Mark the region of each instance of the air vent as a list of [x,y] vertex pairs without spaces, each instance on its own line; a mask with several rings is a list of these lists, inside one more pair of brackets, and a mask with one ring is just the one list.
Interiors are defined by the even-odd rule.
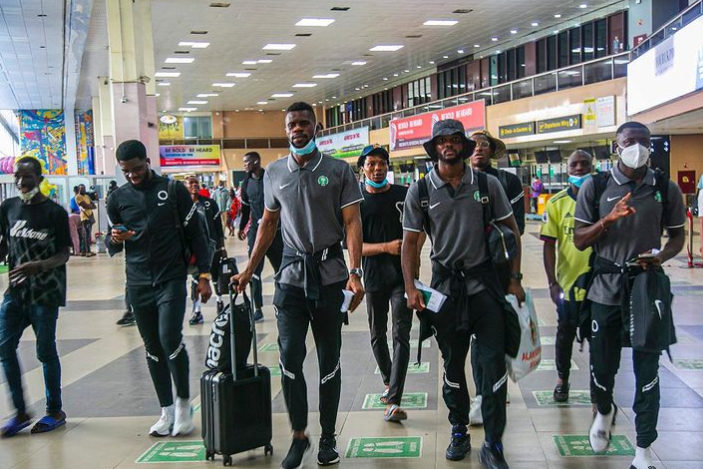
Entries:
[[245,68],[245,71],[255,71],[259,69],[256,68]]
[[190,51],[174,51],[175,54],[190,54]]
[[276,99],[274,98],[268,98],[268,101],[276,101]]
[[174,70],[177,68],[175,67],[170,67],[164,66],[160,68],[163,70]]
[[423,36],[421,35],[407,35],[404,37],[408,38],[417,39],[415,38],[420,38]]
[[47,17],[47,15],[45,14],[38,14],[37,17],[42,18]]
[[372,57],[375,55],[371,54],[367,54],[369,53],[362,55],[365,57]]
[[280,53],[268,53],[265,55],[270,56],[279,56],[282,54]]
[[456,10],[455,10],[451,13],[458,14],[467,14],[473,11],[472,9],[458,9]]
[[313,35],[310,33],[299,33],[294,35],[297,37],[309,37]]
[[331,8],[331,11],[346,11],[350,10],[350,7],[335,7]]
[[195,31],[190,31],[190,34],[193,35],[204,35],[208,34],[208,31],[204,30],[193,30]]
[[230,3],[220,2],[214,2],[209,5],[209,6],[213,8],[226,8],[230,7]]

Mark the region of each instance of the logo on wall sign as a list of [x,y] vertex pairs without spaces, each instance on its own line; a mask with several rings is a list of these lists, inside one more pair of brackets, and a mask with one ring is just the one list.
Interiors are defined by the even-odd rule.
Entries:
[[318,178],[318,184],[323,187],[327,186],[329,183],[329,179],[325,176],[323,175]]

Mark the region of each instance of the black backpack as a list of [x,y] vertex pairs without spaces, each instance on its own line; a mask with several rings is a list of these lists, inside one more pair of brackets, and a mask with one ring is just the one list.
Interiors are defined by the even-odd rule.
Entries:
[[231,302],[234,306],[234,310],[230,315],[230,304],[226,305],[224,309],[215,319],[212,324],[206,356],[205,364],[208,369],[215,369],[230,374],[232,369],[231,362],[232,358],[231,341],[231,328],[230,321],[234,318],[235,347],[236,365],[237,369],[245,368],[252,344],[253,330],[250,315],[251,302],[244,293],[244,302],[239,305],[235,304],[236,296]]
[[630,299],[630,323],[629,328],[631,347],[637,351],[651,353],[669,352],[669,347],[676,342],[676,338],[672,312],[673,295],[671,291],[670,280],[661,268],[646,270],[636,276],[633,283]]

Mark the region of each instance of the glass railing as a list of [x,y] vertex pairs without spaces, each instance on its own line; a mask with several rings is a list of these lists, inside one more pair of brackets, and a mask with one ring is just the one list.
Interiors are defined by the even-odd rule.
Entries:
[[636,58],[675,34],[676,32],[703,15],[703,1],[699,1],[685,9],[642,42],[632,49],[632,61]]
[[488,106],[539,95],[625,77],[627,73],[627,65],[630,59],[630,51],[543,73],[526,78],[474,91],[394,112],[384,114],[328,128],[322,131],[322,135],[328,135],[367,126],[371,131],[388,127],[390,120],[407,117],[422,113],[464,104],[475,100],[484,99]]
[[158,144],[163,145],[218,145],[223,149],[275,149],[288,148],[290,142],[285,138],[280,138],[254,137],[252,138],[198,138],[176,139],[160,139]]

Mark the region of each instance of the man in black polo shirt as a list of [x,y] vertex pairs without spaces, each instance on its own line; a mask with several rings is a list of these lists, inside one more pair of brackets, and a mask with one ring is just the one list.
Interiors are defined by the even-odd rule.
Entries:
[[22,386],[22,374],[17,355],[17,347],[25,329],[31,325],[35,333],[37,358],[43,365],[46,396],[46,415],[35,424],[30,432],[39,433],[53,430],[65,424],[66,415],[62,408],[61,377],[61,367],[56,345],[56,331],[59,309],[66,301],[66,264],[69,259],[70,234],[67,214],[65,210],[41,193],[39,187],[43,179],[41,163],[32,157],[23,157],[16,162],[14,175],[18,196],[7,199],[0,206],[0,259],[9,261],[9,285],[0,308],[0,357],[16,414],[0,430],[0,436],[10,437],[31,424],[31,418],[27,411]]
[[[389,154],[384,148],[368,145],[362,152],[357,164],[365,176],[365,186],[362,191],[364,198],[361,208],[363,232],[363,266],[365,274],[364,282],[372,348],[385,388],[380,400],[387,406],[384,417],[386,421],[398,422],[407,418],[406,412],[400,407],[410,354],[410,333],[412,325],[412,310],[407,308],[400,258],[403,233],[402,224],[403,205],[407,194],[407,188],[389,183],[386,179],[389,167]],[[393,360],[391,361],[386,335],[388,319],[389,303],[392,311],[393,335]]]
[[[248,265],[242,273],[233,277],[240,292],[244,290],[273,240],[280,219],[284,244],[282,267],[278,273],[274,301],[277,317],[283,392],[293,430],[293,441],[281,467],[287,469],[300,468],[305,458],[312,453],[313,447],[307,435],[307,390],[303,373],[303,364],[306,353],[305,343],[308,327],[312,328],[316,346],[320,373],[319,394],[320,423],[322,428],[317,463],[324,466],[339,463],[339,455],[336,445],[335,428],[341,388],[340,352],[341,344],[341,328],[344,318],[345,289],[353,296],[348,310],[353,311],[363,299],[364,291],[361,281],[362,230],[358,204],[363,200],[355,175],[348,163],[323,156],[315,146],[316,116],[310,104],[298,102],[290,106],[286,114],[286,134],[290,143],[290,155],[269,165],[264,176],[265,209]],[[351,268],[347,271],[341,245],[345,233]]]
[[[626,292],[631,284],[624,275],[633,275],[646,268],[657,268],[680,252],[685,242],[684,228],[686,217],[682,194],[678,186],[671,181],[663,181],[668,185],[666,199],[662,195],[660,175],[647,167],[651,133],[645,125],[635,122],[628,122],[619,127],[616,134],[619,159],[608,175],[601,197],[596,201],[596,176],[585,182],[579,192],[575,214],[574,245],[581,250],[593,246],[596,254],[593,271],[594,279],[586,297],[591,303],[591,331],[590,356],[593,392],[598,409],[589,433],[591,446],[596,453],[605,452],[609,445],[612,426],[617,410],[613,402],[613,388],[623,346],[629,346],[629,299]],[[649,353],[633,350],[632,357],[636,391],[634,405],[637,440],[636,456],[631,466],[634,469],[650,469],[654,467],[650,447],[657,437],[657,424],[660,397],[658,369],[660,353]],[[652,251],[660,249],[662,228],[666,228],[670,238],[661,251]],[[639,268],[624,267],[633,259],[637,260]],[[623,268],[628,269],[626,274],[621,273]]]
[[[258,229],[264,214],[264,178],[265,171],[261,166],[261,156],[255,151],[243,155],[244,169],[247,174],[241,186],[241,193],[242,207],[238,235],[239,240],[248,239],[248,254],[251,255],[257,235]],[[264,318],[262,310],[263,305],[262,284],[261,276],[264,265],[263,260],[255,270],[251,280],[252,299],[255,308],[254,321],[262,321]],[[282,258],[283,242],[279,225],[271,245],[265,253],[275,273],[279,270]],[[245,234],[245,228],[251,219],[249,230]]]
[[[503,453],[502,438],[506,422],[507,371],[505,361],[506,347],[516,345],[506,343],[506,319],[507,313],[502,289],[490,258],[483,219],[483,202],[489,203],[495,222],[504,224],[514,232],[518,241],[518,254],[512,263],[511,276],[508,293],[515,295],[519,301],[524,301],[525,294],[521,284],[519,231],[506,196],[496,177],[476,172],[463,161],[472,154],[475,143],[466,138],[462,124],[454,120],[443,120],[434,125],[431,140],[424,144],[427,154],[438,163],[426,177],[428,200],[422,201],[418,182],[409,189],[404,208],[402,265],[409,308],[423,312],[423,322],[430,324],[421,328],[421,339],[431,326],[444,360],[444,378],[443,393],[452,426],[452,439],[446,451],[446,458],[455,461],[463,459],[471,448],[468,430],[470,404],[464,364],[468,354],[471,334],[476,334],[478,360],[482,374],[482,406],[486,440],[479,455],[479,461],[488,469],[508,469]],[[433,241],[432,256],[432,288],[448,296],[440,312],[424,311],[426,306],[421,293],[416,286],[417,244],[423,230],[427,231]],[[487,194],[482,195],[480,189],[485,180]]]

